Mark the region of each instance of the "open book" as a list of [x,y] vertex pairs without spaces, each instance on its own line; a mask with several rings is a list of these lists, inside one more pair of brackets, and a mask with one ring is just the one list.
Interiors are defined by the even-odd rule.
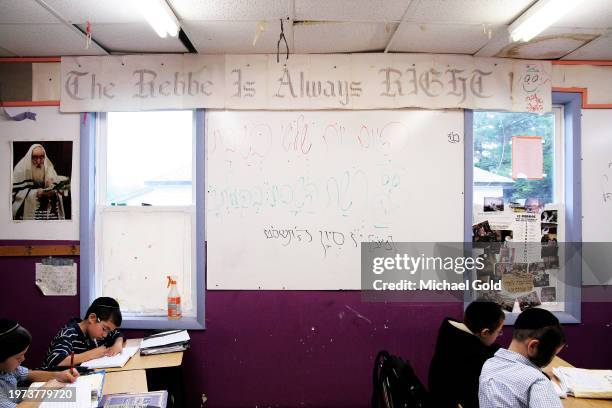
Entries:
[[571,367],[555,367],[553,372],[560,382],[559,387],[561,391],[566,393],[575,397],[584,398],[612,399],[612,370],[596,370],[582,369]]
[[[66,390],[73,390],[76,398],[73,402],[63,401],[45,401],[40,404],[38,408],[96,408],[102,396],[102,392],[105,374],[103,371],[92,374],[79,376],[74,383],[65,385]],[[43,386],[45,382],[35,382],[30,385],[30,388],[38,388]]]
[[119,367],[123,367],[127,362],[138,350],[139,346],[132,346],[130,347],[124,347],[121,353],[114,356],[107,356],[85,362],[81,364],[81,366],[92,369],[108,368]]

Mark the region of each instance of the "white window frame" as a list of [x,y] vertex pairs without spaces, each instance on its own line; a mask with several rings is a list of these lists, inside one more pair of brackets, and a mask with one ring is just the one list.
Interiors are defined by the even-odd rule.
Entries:
[[204,313],[205,291],[205,251],[204,238],[205,234],[204,189],[205,164],[204,151],[204,110],[193,110],[192,189],[193,205],[185,206],[169,206],[127,207],[117,206],[113,207],[106,205],[106,141],[107,113],[83,114],[81,126],[81,139],[84,143],[81,149],[82,166],[81,170],[83,195],[88,203],[84,206],[81,216],[81,310],[82,315],[91,302],[97,296],[101,275],[96,272],[102,269],[100,252],[102,248],[96,242],[101,243],[100,218],[106,211],[123,212],[138,211],[147,212],[182,211],[189,214],[192,221],[191,233],[192,237],[191,244],[192,297],[194,316],[184,316],[180,319],[169,319],[165,316],[154,316],[135,313],[124,313],[122,328],[153,329],[205,329]]

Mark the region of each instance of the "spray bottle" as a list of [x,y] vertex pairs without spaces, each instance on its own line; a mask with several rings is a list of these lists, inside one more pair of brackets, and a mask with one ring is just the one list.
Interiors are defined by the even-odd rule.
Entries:
[[167,275],[168,283],[167,287],[170,288],[167,299],[167,313],[169,319],[178,319],[182,317],[181,308],[181,299],[180,295],[176,286],[177,284],[176,280],[171,277]]

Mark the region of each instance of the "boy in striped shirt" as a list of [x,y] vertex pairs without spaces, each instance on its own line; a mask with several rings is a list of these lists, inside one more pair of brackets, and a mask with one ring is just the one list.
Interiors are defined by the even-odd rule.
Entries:
[[71,362],[71,355],[74,351],[74,364],[80,364],[87,361],[105,356],[111,356],[121,353],[123,345],[123,335],[116,329],[121,325],[122,317],[118,302],[111,297],[100,297],[95,300],[88,309],[84,319],[76,318],[71,319],[69,323],[60,329],[52,341],[43,363],[43,368],[59,366],[69,366]]

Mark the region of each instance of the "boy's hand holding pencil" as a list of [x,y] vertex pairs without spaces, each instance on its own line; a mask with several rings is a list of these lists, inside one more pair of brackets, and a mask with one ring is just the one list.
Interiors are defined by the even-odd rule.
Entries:
[[71,355],[70,363],[70,367],[68,370],[62,371],[57,373],[56,379],[61,382],[68,383],[73,383],[79,375],[78,371],[74,368],[74,352],[72,352]]

